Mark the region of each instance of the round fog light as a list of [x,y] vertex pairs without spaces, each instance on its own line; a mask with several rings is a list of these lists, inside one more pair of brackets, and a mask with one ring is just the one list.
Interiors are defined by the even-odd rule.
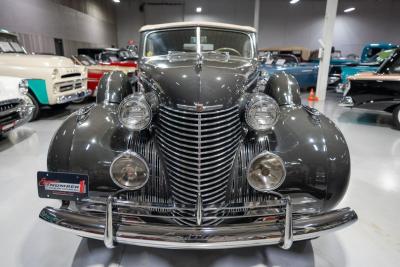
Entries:
[[284,181],[286,176],[286,172],[285,168],[284,163],[281,158],[277,155],[267,151],[266,151],[253,158],[249,165],[247,172],[247,180],[251,187],[258,191],[265,192],[271,191],[277,189]]
[[112,163],[110,169],[110,175],[115,184],[122,188],[131,190],[135,190],[141,188],[146,184],[149,177],[149,169],[147,164],[145,160],[138,154],[134,152],[125,152],[118,156]]

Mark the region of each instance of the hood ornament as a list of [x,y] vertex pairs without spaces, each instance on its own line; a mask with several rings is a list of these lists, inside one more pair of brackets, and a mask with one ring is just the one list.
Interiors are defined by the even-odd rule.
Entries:
[[202,70],[203,59],[203,55],[199,53],[197,53],[196,62],[194,68],[197,73],[201,72]]

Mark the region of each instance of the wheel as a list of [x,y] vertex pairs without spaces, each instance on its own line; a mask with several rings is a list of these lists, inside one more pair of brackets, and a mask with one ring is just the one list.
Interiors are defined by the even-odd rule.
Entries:
[[393,115],[392,113],[393,119],[393,125],[395,129],[400,130],[400,105],[398,105],[393,111]]
[[30,104],[34,106],[34,109],[30,115],[27,119],[28,123],[29,122],[36,120],[39,117],[40,113],[40,106],[38,102],[35,97],[28,92],[25,98],[25,99],[29,105]]

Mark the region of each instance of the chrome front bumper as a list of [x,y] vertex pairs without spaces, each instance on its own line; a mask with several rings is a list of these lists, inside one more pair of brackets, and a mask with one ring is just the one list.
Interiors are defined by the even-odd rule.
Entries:
[[284,206],[283,218],[282,223],[278,223],[275,215],[267,215],[260,220],[249,223],[215,226],[184,226],[169,224],[158,224],[145,222],[140,219],[140,215],[116,215],[113,210],[115,203],[114,197],[108,197],[104,212],[97,213],[71,210],[66,207],[57,208],[47,207],[42,210],[38,217],[58,228],[71,232],[79,236],[102,240],[108,248],[113,248],[115,243],[174,249],[215,249],[269,245],[279,245],[285,249],[289,249],[294,241],[312,239],[322,235],[348,226],[357,220],[357,214],[349,208],[310,214],[296,214],[292,212],[292,205],[289,198],[282,199]]
[[[14,108],[2,111],[0,109],[0,133],[3,134],[22,125],[26,123],[29,117],[32,113],[33,112],[35,107],[23,101],[21,101],[19,105]],[[18,113],[18,118],[11,120],[4,121],[4,118],[14,113]],[[5,101],[1,102],[4,103]]]
[[71,94],[61,95],[63,96],[58,96],[56,100],[57,104],[61,104],[70,102],[82,99],[90,95],[90,91],[86,89],[84,90],[79,92],[75,92]]

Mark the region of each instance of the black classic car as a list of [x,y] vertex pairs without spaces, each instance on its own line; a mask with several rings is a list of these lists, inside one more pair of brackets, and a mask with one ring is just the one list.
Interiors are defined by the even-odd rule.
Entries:
[[392,56],[385,61],[376,72],[369,72],[361,73],[349,77],[348,82],[345,86],[344,98],[340,101],[340,105],[343,106],[359,108],[382,111],[392,113],[394,129],[395,128],[400,130],[400,49],[396,49]]
[[254,28],[227,24],[200,22],[177,23],[145,26],[141,29],[140,55],[138,78],[129,80],[122,72],[112,72],[105,75],[99,85],[96,104],[81,109],[69,117],[56,132],[48,151],[48,170],[37,174],[39,197],[62,199],[60,208],[46,207],[40,212],[40,218],[48,223],[81,236],[103,240],[107,247],[112,248],[118,243],[167,248],[207,249],[279,244],[287,250],[294,241],[311,239],[349,225],[357,220],[357,214],[351,208],[333,209],[346,193],[350,175],[350,154],[344,138],[333,122],[316,110],[301,104],[298,84],[294,77],[282,72],[271,75],[267,82],[263,82],[256,56],[256,33]]

